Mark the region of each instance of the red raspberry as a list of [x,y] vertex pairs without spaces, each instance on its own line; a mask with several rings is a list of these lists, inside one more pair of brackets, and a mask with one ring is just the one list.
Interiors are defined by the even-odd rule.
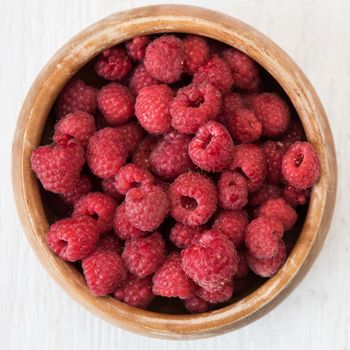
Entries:
[[140,91],[143,88],[147,86],[155,85],[159,84],[159,81],[153,78],[147,71],[143,64],[139,64],[135,69],[129,80],[129,86],[133,94],[137,95]]
[[284,144],[280,142],[268,141],[263,144],[263,151],[265,156],[266,162],[266,167],[267,171],[266,178],[267,181],[274,184],[278,184],[282,182],[282,168],[281,168],[283,156],[285,152]]
[[249,195],[249,199],[248,201],[250,205],[254,206],[258,206],[266,202],[267,200],[280,197],[281,193],[281,188],[277,185],[271,184],[264,182],[260,189],[254,192]]
[[209,48],[207,42],[203,37],[195,35],[188,35],[183,39],[184,53],[184,71],[189,74],[193,74],[197,69],[205,63],[208,58],[209,54]]
[[97,250],[82,261],[83,272],[90,290],[95,296],[103,296],[112,293],[121,282],[125,279],[127,274],[119,255],[110,251]]
[[66,145],[60,145],[52,144],[38,147],[32,151],[31,162],[31,166],[36,175],[46,190],[56,193],[65,193],[70,192],[76,188],[80,179],[80,172],[85,160],[84,159],[84,150],[81,145],[74,140],[70,140]]
[[135,307],[146,309],[154,298],[155,297],[152,291],[152,277],[140,278],[131,274],[129,274],[126,280],[122,284],[122,285],[115,290],[113,294],[116,299],[120,300],[129,305]]
[[201,126],[189,144],[188,149],[189,155],[194,164],[206,171],[217,172],[222,170],[232,161],[234,144],[229,133],[225,127],[215,121],[210,121]]
[[125,202],[124,202],[119,206],[118,206],[115,212],[114,220],[113,223],[114,227],[114,231],[117,236],[123,240],[140,237],[141,237],[147,234],[133,226],[127,218],[125,212]]
[[64,145],[72,138],[80,142],[84,147],[87,146],[88,141],[91,136],[96,132],[95,122],[93,116],[85,112],[81,111],[77,111],[66,115],[55,124],[53,139],[55,143]]
[[208,291],[203,288],[199,287],[199,288],[195,294],[203,300],[208,302],[212,304],[222,303],[227,301],[231,299],[233,292],[233,287],[232,282],[224,285],[220,290],[216,291]]
[[191,313],[203,313],[209,310],[210,308],[210,304],[207,302],[198,297],[193,297],[189,299],[184,300],[184,304],[187,310]]
[[169,210],[169,201],[166,192],[159,186],[147,186],[149,187],[133,188],[127,192],[125,203],[125,212],[128,219],[135,227],[143,231],[152,231],[158,228],[163,221]]
[[301,190],[309,188],[313,186],[317,181],[320,175],[320,161],[313,147],[310,143],[306,142],[296,142],[289,147],[287,151],[283,157],[282,164],[282,171],[284,179],[292,186],[296,188]]
[[120,194],[116,189],[114,183],[114,177],[111,178],[103,179],[101,183],[101,186],[104,193],[108,195],[116,201],[116,202],[120,202],[121,199],[123,199],[123,195]]
[[224,234],[234,243],[235,247],[239,247],[244,240],[244,233],[246,228],[248,224],[248,220],[247,213],[243,210],[238,210],[234,211],[221,211],[217,217],[214,221],[212,227],[215,230],[220,232]]
[[119,254],[121,253],[122,249],[121,243],[119,239],[112,233],[106,236],[101,238],[98,243],[96,250],[109,251]]
[[249,273],[249,268],[246,257],[246,252],[242,249],[238,251],[239,260],[238,267],[236,274],[234,275],[234,279],[240,279],[246,277]]
[[280,141],[284,144],[286,149],[292,144],[298,141],[305,141],[306,139],[305,133],[303,127],[300,122],[299,120],[293,120],[292,119],[288,129],[284,135],[282,137]]
[[235,141],[239,143],[247,143],[255,141],[259,139],[261,135],[262,131],[262,125],[260,121],[254,112],[248,109],[245,108],[234,111],[231,116],[228,120],[229,129]]
[[173,92],[168,85],[162,84],[164,85],[157,85],[147,86],[141,89],[136,99],[135,108],[135,114],[143,128],[151,134],[159,134],[167,132],[170,127],[170,118],[169,107],[173,97]]
[[175,252],[170,255],[164,263],[157,271],[153,277],[153,294],[168,297],[178,297],[182,299],[187,299],[193,297],[197,288],[195,284],[191,279],[187,277],[181,266],[181,258],[180,254]]
[[240,109],[244,109],[245,108],[245,104],[241,94],[235,92],[227,91],[222,97],[222,109],[220,114],[218,117],[218,121],[220,122],[227,127],[229,127],[229,122],[234,112]]
[[264,154],[261,148],[254,144],[241,144],[234,147],[233,154],[233,159],[231,164],[229,165],[229,169],[233,171],[239,169],[247,178],[248,192],[254,192],[260,188],[265,178],[266,174],[266,163],[265,159]]
[[231,210],[235,210],[240,209],[246,206],[248,201],[248,193],[247,182],[244,176],[238,172],[224,171],[220,175],[219,180],[217,184],[218,192],[219,204],[222,208]]
[[262,135],[270,137],[274,137],[282,135],[288,128],[290,121],[290,112],[288,107],[281,97],[273,93],[262,93],[255,96],[251,99],[251,105],[262,124]]
[[189,246],[193,243],[198,241],[199,237],[201,236],[204,230],[204,229],[198,226],[196,227],[192,227],[184,225],[180,223],[176,223],[172,228],[169,237],[176,247],[181,248],[185,248]]
[[115,204],[113,199],[107,195],[103,193],[99,192],[90,192],[75,202],[73,211],[72,216],[76,217],[84,215],[88,215],[94,218],[97,217],[97,224],[100,234],[103,234],[108,232],[112,229],[113,225],[113,220],[115,208]]
[[193,74],[193,84],[200,84],[204,82],[208,82],[213,85],[223,93],[229,90],[232,86],[234,82],[232,77],[231,70],[225,60],[218,56],[213,56]]
[[174,35],[164,35],[154,40],[147,46],[144,62],[145,67],[152,77],[164,83],[173,83],[179,80],[183,71],[184,49],[182,41]]
[[144,59],[146,48],[150,41],[150,38],[147,36],[137,36],[125,42],[125,46],[128,54],[130,58],[131,58],[135,61],[141,61]]
[[86,154],[87,162],[93,174],[103,179],[113,177],[125,163],[127,158],[127,152],[117,130],[110,128],[105,128],[98,131],[90,138]]
[[136,238],[126,241],[124,250],[122,256],[124,262],[127,269],[133,274],[137,276],[142,278],[152,274],[156,271],[163,262],[165,258],[165,244],[160,234],[156,232],[150,236],[143,238],[142,237]]
[[267,259],[272,257],[276,255],[278,251],[278,243],[283,236],[284,232],[282,223],[279,220],[272,217],[267,217],[261,216],[256,219],[252,220],[247,227],[245,237],[245,243],[250,253],[251,254],[260,259]]
[[220,110],[221,104],[221,92],[211,84],[203,83],[204,84],[196,85],[192,84],[180,89],[170,106],[170,113],[172,117],[171,123],[173,127],[181,133],[190,134],[194,134],[202,124],[216,117]]
[[217,206],[217,192],[214,183],[206,177],[197,173],[189,172],[181,175],[171,184],[169,189],[170,211],[170,215],[176,220],[184,225],[195,226],[201,225],[207,222],[215,211]]
[[126,124],[115,127],[115,130],[117,130],[120,138],[122,141],[129,155],[131,155],[136,149],[138,145],[142,139],[144,135],[144,131],[137,122],[131,122]]
[[153,172],[160,177],[167,179],[173,179],[183,173],[195,168],[188,154],[188,146],[192,136],[180,134],[175,131],[172,131],[165,135],[155,146],[149,156],[149,163]]
[[93,251],[97,243],[99,236],[99,234],[96,221],[88,216],[82,216],[74,218],[68,218],[62,219],[52,224],[46,236],[46,240],[51,249],[64,260],[74,262],[83,259]]
[[238,256],[233,244],[226,236],[214,230],[208,230],[203,233],[198,242],[181,251],[182,263],[182,267],[187,275],[202,287],[209,291],[221,290],[223,286],[231,281],[234,274],[236,273],[238,265]]
[[136,149],[133,154],[132,158],[132,162],[139,167],[144,169],[150,171],[149,157],[151,152],[156,145],[158,141],[158,138],[154,136],[150,135],[149,135],[140,141]]
[[87,85],[81,80],[72,80],[68,82],[61,92],[57,99],[56,106],[56,114],[58,118],[70,113],[73,113],[77,111],[83,111],[93,115],[97,107],[97,90],[91,86]]
[[231,68],[233,79],[236,87],[247,90],[253,90],[257,88],[260,84],[259,70],[257,63],[245,54],[233,48],[227,48],[223,53],[223,57]]
[[131,162],[123,167],[119,169],[119,170],[115,177],[115,186],[118,192],[124,195],[132,188],[143,186],[148,186],[153,185],[154,180],[152,175],[147,171],[138,167]]
[[116,46],[106,50],[101,54],[99,55],[97,60],[95,64],[95,70],[98,75],[103,78],[107,80],[114,81],[119,81],[126,77],[126,76],[132,67],[131,61],[127,54],[125,49],[120,46]]
[[247,261],[250,268],[255,274],[264,277],[270,277],[274,275],[282,266],[285,262],[287,253],[285,245],[283,241],[279,241],[278,246],[278,250],[277,254],[273,257],[268,259],[259,259],[251,254],[247,253]]
[[63,199],[65,203],[70,205],[75,203],[78,200],[84,195],[90,192],[92,187],[90,179],[88,176],[82,176],[81,178],[74,189],[68,192],[61,194],[61,196]]
[[133,116],[134,108],[134,97],[131,92],[128,88],[120,84],[116,83],[111,83],[104,86],[99,92],[97,97],[97,101],[99,110],[103,113],[104,117],[109,124],[113,125],[117,125],[122,124],[126,122]]
[[280,221],[283,225],[285,231],[289,230],[293,227],[297,220],[298,216],[294,208],[290,205],[284,199],[280,197],[280,198],[271,199],[265,202],[259,209],[259,215],[262,216],[273,217]]
[[289,185],[286,185],[283,190],[282,193],[283,198],[292,206],[295,207],[299,205],[303,205],[307,203],[309,199],[309,190],[300,190],[293,187]]

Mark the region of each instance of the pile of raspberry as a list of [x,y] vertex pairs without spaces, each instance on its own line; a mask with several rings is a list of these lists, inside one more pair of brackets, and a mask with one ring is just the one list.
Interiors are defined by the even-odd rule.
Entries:
[[272,277],[283,266],[288,254],[284,236],[296,223],[301,207],[308,203],[310,189],[320,177],[320,161],[312,145],[306,141],[302,126],[287,102],[277,93],[268,91],[259,66],[245,54],[235,49],[196,35],[169,35],[137,37],[104,51],[95,60],[95,76],[88,81],[97,81],[96,88],[77,78],[70,81],[61,92],[54,106],[57,121],[53,129],[52,143],[33,149],[30,165],[46,191],[54,194],[53,208],[67,216],[53,223],[45,237],[51,250],[63,259],[80,265],[91,293],[97,296],[109,295],[134,307],[149,308],[154,297],[178,298],[189,312],[196,313],[212,309],[249,289],[248,280]]

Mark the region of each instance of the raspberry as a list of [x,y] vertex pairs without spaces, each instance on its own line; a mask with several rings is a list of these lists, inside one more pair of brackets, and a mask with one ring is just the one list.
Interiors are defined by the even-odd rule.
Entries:
[[97,107],[97,90],[91,86],[87,85],[81,80],[72,80],[68,82],[61,92],[57,99],[56,106],[56,115],[58,118],[62,117],[67,114],[76,112],[77,111],[81,111],[86,112],[90,114],[94,113]]
[[218,192],[219,204],[222,208],[231,210],[235,210],[240,209],[246,206],[248,201],[248,193],[247,182],[244,176],[237,172],[223,171],[220,175],[219,180],[217,184]]
[[310,143],[306,142],[296,142],[289,147],[282,160],[282,173],[284,178],[289,184],[297,189],[303,190],[312,187],[317,181],[320,175],[320,162],[318,157],[313,147]]
[[125,42],[125,46],[128,54],[131,59],[135,61],[141,61],[144,59],[146,48],[149,42],[150,42],[150,38],[147,36],[137,36]]
[[120,201],[123,197],[116,189],[114,183],[114,177],[111,178],[103,179],[101,183],[101,185],[103,192],[112,198],[117,202],[121,202]]
[[139,64],[135,69],[129,81],[129,86],[134,95],[137,95],[143,87],[159,84],[159,81],[153,78],[147,71],[143,64]]
[[115,212],[115,214],[113,223],[114,227],[114,231],[117,236],[123,240],[140,237],[144,236],[146,233],[140,230],[133,226],[127,218],[125,212],[125,202],[124,202],[119,206],[118,206]]
[[232,242],[228,240],[226,236],[214,230],[208,230],[203,233],[198,242],[181,251],[182,263],[182,267],[187,275],[202,287],[209,291],[221,290],[223,286],[231,281],[234,274],[236,273],[238,265],[238,256],[236,251]]
[[154,180],[152,175],[147,171],[138,167],[131,162],[123,167],[119,169],[119,170],[115,177],[115,186],[118,192],[124,195],[132,188],[143,186],[148,186],[153,185]]
[[83,272],[90,290],[95,296],[103,296],[112,293],[116,288],[126,277],[126,271],[119,255],[110,251],[97,250],[82,261]]
[[223,170],[232,160],[234,146],[230,134],[224,126],[214,121],[210,121],[203,125],[199,128],[196,134],[189,144],[188,149],[189,156],[195,165],[206,171],[217,172]]
[[32,151],[31,162],[31,166],[36,175],[45,189],[55,193],[65,193],[73,191],[76,187],[80,179],[80,172],[84,162],[84,150],[81,145],[74,140],[70,140],[66,145],[58,145],[52,144],[38,147]]
[[204,230],[200,227],[199,226],[195,227],[192,227],[184,225],[180,223],[176,223],[172,228],[169,236],[170,240],[174,243],[176,247],[181,248],[185,248],[189,246],[193,243],[197,242]]
[[95,70],[98,75],[103,78],[107,80],[114,81],[119,81],[126,77],[126,76],[132,67],[131,61],[127,54],[125,49],[119,46],[115,46],[104,51],[99,55],[97,60],[95,64]]
[[246,228],[248,224],[248,220],[247,213],[242,210],[238,210],[234,211],[221,211],[217,217],[214,221],[212,227],[215,230],[220,232],[228,237],[233,243],[236,247],[240,246],[244,239],[244,233]]
[[233,171],[239,169],[247,178],[248,192],[253,192],[259,189],[263,182],[265,178],[266,174],[266,163],[264,155],[262,150],[257,145],[251,144],[241,144],[234,147],[233,154],[233,158],[232,162],[229,166],[229,169]]
[[239,260],[238,267],[237,271],[234,276],[234,279],[240,279],[246,277],[249,273],[249,268],[246,257],[246,254],[244,250],[239,250],[238,252]]
[[53,139],[55,143],[64,145],[72,138],[80,142],[83,147],[87,146],[88,141],[91,136],[95,133],[96,129],[94,120],[93,116],[85,112],[81,111],[76,111],[76,112],[65,115],[62,119],[57,122],[55,126],[54,131]]
[[259,70],[256,62],[249,57],[245,54],[233,48],[229,48],[224,51],[222,55],[230,67],[232,72],[233,79],[236,87],[247,90],[255,90],[260,83]]
[[147,187],[133,188],[127,192],[125,202],[125,212],[128,219],[135,227],[143,231],[152,231],[159,227],[159,226],[163,221],[169,210],[169,201],[166,192],[159,186],[149,186]]
[[174,35],[164,35],[154,40],[147,46],[145,55],[144,64],[147,70],[152,77],[164,83],[173,83],[179,80],[183,71],[184,49],[182,41]]
[[176,96],[173,100],[170,106],[170,113],[172,118],[171,123],[173,127],[181,133],[190,134],[194,134],[202,124],[216,117],[220,110],[221,104],[221,92],[211,84],[207,83],[197,85],[191,84],[179,90]]
[[93,251],[97,243],[99,236],[99,234],[96,221],[88,216],[82,216],[74,218],[68,218],[62,219],[52,224],[46,236],[46,240],[51,249],[64,260],[74,262],[83,259]]
[[261,216],[256,219],[252,220],[247,227],[245,237],[245,243],[251,255],[257,258],[262,259],[267,259],[272,257],[276,255],[278,251],[278,243],[283,236],[284,233],[282,224],[279,220],[272,217],[267,217]]
[[139,125],[139,124],[135,122],[131,122],[126,124],[115,127],[115,130],[117,130],[120,138],[122,141],[126,149],[128,154],[131,155],[136,149],[138,145],[142,139],[144,135],[144,131],[143,130]]
[[220,57],[216,55],[212,57],[194,73],[193,78],[193,84],[200,84],[204,82],[208,82],[213,85],[223,93],[229,90],[232,86],[234,82],[232,77],[231,70],[225,60]]
[[136,149],[133,154],[132,158],[132,162],[139,167],[144,169],[146,170],[150,170],[149,157],[151,152],[157,143],[158,139],[157,137],[150,135],[149,135],[140,141]]
[[110,128],[105,128],[98,131],[90,138],[87,149],[86,158],[91,171],[97,176],[103,179],[113,177],[125,163],[127,158],[127,152],[117,130]]
[[262,124],[262,135],[270,137],[274,137],[282,135],[288,128],[290,121],[290,112],[288,107],[286,103],[277,95],[273,93],[262,93],[255,96],[251,99],[251,104],[256,114],[260,120]]
[[217,193],[214,183],[206,177],[197,173],[189,172],[181,175],[171,184],[169,189],[170,211],[170,215],[176,220],[184,225],[195,226],[201,225],[207,222],[215,211],[217,206]]
[[184,71],[189,74],[193,74],[197,69],[205,63],[208,58],[209,54],[209,48],[205,38],[195,35],[188,35],[183,39],[184,53]]
[[245,108],[245,104],[241,94],[240,94],[236,92],[234,93],[230,91],[227,91],[222,97],[222,109],[220,114],[218,118],[218,122],[219,121],[227,127],[229,127],[229,122],[231,118],[233,113],[238,110],[243,109]]
[[90,192],[92,187],[90,179],[88,176],[82,176],[81,178],[74,189],[68,192],[60,194],[63,199],[65,203],[70,205],[75,203],[78,200],[84,195]]
[[115,204],[112,198],[105,194],[100,192],[90,192],[75,202],[73,211],[72,216],[76,217],[84,215],[88,215],[92,217],[97,217],[97,224],[100,235],[108,232],[112,229],[113,225],[113,220],[115,208]]
[[150,236],[143,238],[136,238],[126,241],[124,250],[122,256],[124,262],[127,269],[133,274],[137,276],[142,278],[147,276],[153,274],[163,262],[165,258],[165,244],[160,234],[156,232]]
[[187,277],[184,271],[181,266],[181,257],[179,253],[172,253],[167,259],[164,263],[158,270],[153,277],[153,287],[152,289],[154,294],[166,297],[178,297],[182,299],[187,299],[195,296],[196,287],[195,283],[191,279]]
[[121,253],[122,249],[120,240],[112,233],[100,239],[96,248],[96,250],[109,251],[119,254]]
[[173,179],[183,173],[195,168],[188,154],[188,146],[192,136],[180,134],[175,131],[172,131],[165,135],[155,146],[149,156],[149,163],[153,172],[160,177],[168,179]]
[[260,121],[254,112],[248,109],[243,108],[238,110],[234,111],[231,116],[228,120],[229,129],[235,141],[239,143],[249,143],[255,141],[260,138],[262,131],[262,125]]
[[113,125],[117,125],[122,124],[126,122],[133,116],[134,108],[134,97],[129,89],[126,87],[117,83],[111,83],[104,86],[99,92],[97,97],[97,101],[99,110],[103,113],[104,117],[109,124]]
[[168,85],[163,84],[161,85],[157,85],[147,86],[141,89],[136,99],[135,108],[135,114],[143,128],[151,134],[160,134],[168,131],[170,127],[170,117],[169,108],[171,101],[173,98],[173,92]]
[[298,141],[305,141],[306,139],[305,133],[303,127],[300,122],[299,120],[291,120],[289,127],[286,132],[282,137],[280,141],[284,144],[286,149],[292,144]]
[[276,199],[271,199],[267,201],[260,207],[258,212],[260,216],[264,216],[276,218],[278,220],[282,223],[285,231],[289,230],[293,227],[296,222],[298,217],[296,212],[294,208],[290,205],[282,198],[274,198]]
[[286,185],[283,190],[282,193],[283,198],[292,206],[295,207],[299,205],[303,205],[307,203],[309,199],[309,190],[300,190],[293,187],[289,185]]
[[129,274],[126,280],[122,284],[122,285],[115,290],[113,294],[116,299],[120,300],[129,305],[135,307],[146,309],[154,298],[154,295],[152,291],[152,280],[151,276],[144,278],[140,278],[131,274]]
[[248,201],[250,205],[254,206],[258,206],[266,202],[267,200],[280,197],[281,193],[281,188],[277,185],[271,184],[264,182],[266,183],[263,183],[260,189],[254,192],[249,195],[249,199]]
[[216,291],[208,291],[203,288],[199,287],[199,288],[195,294],[203,300],[208,302],[212,304],[222,303],[227,301],[232,298],[233,291],[233,287],[232,283],[226,283],[220,290]]
[[198,297],[193,297],[189,299],[185,299],[184,304],[187,310],[191,313],[202,313],[208,311],[210,308],[210,304],[207,302]]
[[271,277],[281,268],[284,263],[286,259],[287,254],[285,244],[281,240],[278,245],[278,251],[276,255],[271,258],[267,259],[259,259],[252,255],[248,253],[246,257],[249,266],[252,271],[257,275],[264,277]]
[[282,159],[285,152],[284,145],[280,142],[268,141],[263,144],[263,151],[265,156],[267,173],[266,174],[266,180],[271,183],[275,184],[279,184],[282,180],[282,168],[281,170]]

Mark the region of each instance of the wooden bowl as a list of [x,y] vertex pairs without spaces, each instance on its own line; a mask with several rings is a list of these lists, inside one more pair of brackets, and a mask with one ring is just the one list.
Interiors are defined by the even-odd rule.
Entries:
[[[310,268],[320,249],[325,238],[332,218],[335,201],[337,176],[335,150],[329,125],[323,107],[311,84],[295,63],[279,47],[266,37],[251,27],[235,19],[219,13],[195,7],[166,5],[139,8],[115,14],[102,20],[82,31],[57,52],[41,72],[33,84],[23,105],[19,118],[13,143],[13,184],[18,213],[32,247],[42,263],[51,275],[73,298],[97,315],[111,323],[132,331],[155,337],[183,339],[213,336],[239,328],[257,319],[268,312],[285,298],[298,284]],[[319,181],[312,191],[309,208],[299,237],[284,266],[279,272],[250,294],[232,304],[213,311],[195,315],[179,315],[154,312],[133,308],[110,297],[95,297],[90,294],[83,277],[71,264],[65,262],[52,253],[45,241],[45,234],[48,229],[48,222],[36,177],[31,170],[30,159],[33,148],[40,144],[45,123],[51,108],[60,90],[78,70],[100,52],[107,48],[137,35],[163,32],[173,32],[194,33],[213,38],[235,47],[249,55],[270,73],[282,87],[294,106],[302,122],[308,139],[314,146],[320,158],[322,173]]]

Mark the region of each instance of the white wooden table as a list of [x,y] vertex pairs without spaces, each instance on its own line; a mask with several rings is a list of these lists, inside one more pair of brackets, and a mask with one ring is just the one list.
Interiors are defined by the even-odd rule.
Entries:
[[[0,7],[0,111],[1,116],[0,133],[0,281],[0,349],[8,350],[99,349],[193,349],[270,349],[350,349],[350,286],[349,277],[350,255],[349,249],[350,207],[350,87],[350,0],[296,0],[292,1],[270,0],[194,0],[181,2],[212,8],[234,16],[256,27],[275,41],[293,57],[313,83],[321,98],[329,117],[337,147],[339,171],[339,195],[334,221],[323,249],[314,266],[299,287],[279,306],[267,316],[251,325],[233,333],[207,340],[180,342],[151,339],[132,334],[109,325],[91,314],[76,303],[57,286],[44,270],[31,250],[19,223],[12,197],[10,176],[11,140],[21,103],[35,76],[56,50],[81,29],[110,13],[138,6],[162,3],[157,1],[106,0],[102,1],[90,0],[1,0]],[[173,4],[181,1],[172,0]]]

